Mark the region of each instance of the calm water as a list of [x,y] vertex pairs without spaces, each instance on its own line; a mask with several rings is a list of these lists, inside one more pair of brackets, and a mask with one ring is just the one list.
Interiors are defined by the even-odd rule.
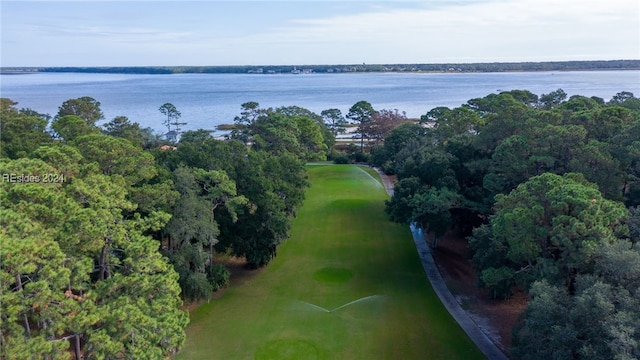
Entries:
[[183,129],[212,129],[219,124],[232,122],[234,117],[239,114],[241,104],[248,101],[258,101],[263,108],[296,105],[318,113],[327,108],[340,108],[345,115],[354,103],[361,100],[369,101],[376,109],[396,109],[406,112],[409,117],[418,117],[436,106],[456,107],[474,98],[505,90],[525,89],[539,95],[562,88],[568,95],[598,96],[607,100],[620,91],[629,91],[640,96],[640,71],[592,71],[585,72],[430,74],[375,73],[371,74],[304,74],[298,75],[212,74],[140,75],[58,73],[42,73],[19,75],[0,75],[0,95],[18,102],[18,108],[30,108],[39,112],[54,115],[64,100],[85,96],[90,96],[100,101],[107,121],[121,114],[145,127],[150,127],[160,132],[164,129],[161,124],[164,118],[157,108],[167,102],[173,103],[182,114],[181,121],[189,123]]

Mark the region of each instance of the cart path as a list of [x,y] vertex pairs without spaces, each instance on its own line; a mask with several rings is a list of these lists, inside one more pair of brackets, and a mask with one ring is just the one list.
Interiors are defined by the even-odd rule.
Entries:
[[[439,271],[428,246],[421,229],[412,225],[411,230],[418,253],[425,272],[433,288],[440,300],[447,310],[465,332],[488,359],[493,360],[508,360],[508,358],[490,339],[480,328],[467,314],[462,308],[446,285]],[[377,168],[373,168],[379,175],[389,196],[393,197],[393,184],[387,175]]]

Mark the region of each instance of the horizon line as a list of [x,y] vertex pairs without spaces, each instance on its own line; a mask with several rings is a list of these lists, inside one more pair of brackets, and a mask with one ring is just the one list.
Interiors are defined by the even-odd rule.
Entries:
[[568,63],[612,62],[640,62],[640,58],[636,59],[607,59],[585,60],[553,60],[531,61],[487,61],[457,62],[453,61],[449,62],[423,62],[403,63],[399,62],[395,63],[391,62],[387,63],[330,63],[322,64],[318,63],[300,64],[236,64],[214,65],[28,65],[0,66],[0,69],[32,68],[36,68],[40,69],[45,68],[176,68],[180,67],[185,68],[212,67],[267,67],[290,66],[365,66],[404,65],[465,65],[488,64],[535,64]]

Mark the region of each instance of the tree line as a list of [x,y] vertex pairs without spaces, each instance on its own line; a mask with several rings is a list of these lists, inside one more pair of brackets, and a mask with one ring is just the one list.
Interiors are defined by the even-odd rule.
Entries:
[[[55,72],[102,73],[147,74],[207,73],[260,73],[264,74],[283,73],[290,73],[296,69],[306,69],[316,73],[370,72],[504,72],[521,71],[525,72],[544,71],[570,71],[593,70],[635,70],[640,69],[640,60],[592,60],[590,61],[509,62],[479,63],[448,63],[426,64],[345,64],[323,65],[273,65],[255,66],[251,65],[239,66],[197,66],[131,67],[59,67],[25,68],[24,71]],[[18,72],[21,68],[3,68],[2,70],[8,72]]]
[[571,96],[559,89],[539,96],[524,90],[507,91],[470,100],[458,108],[437,107],[422,116],[418,123],[407,122],[390,131],[382,144],[371,148],[371,162],[388,173],[398,175],[393,198],[386,203],[386,211],[394,222],[419,224],[429,235],[430,244],[435,247],[449,230],[466,237],[474,254],[472,261],[479,274],[479,283],[493,298],[507,298],[517,289],[529,293],[529,303],[513,333],[511,355],[519,359],[636,359],[640,357],[640,100],[628,92],[620,92],[608,101],[595,97]]
[[[267,265],[277,252],[278,245],[288,238],[291,221],[302,202],[308,185],[305,161],[326,159],[334,137],[320,116],[298,107],[263,109],[256,103],[243,104],[241,114],[236,118],[237,128],[229,140],[217,140],[206,130],[183,132],[178,143],[168,142],[121,115],[98,127],[104,117],[98,100],[88,97],[66,100],[54,117],[27,109],[19,109],[11,99],[0,99],[0,172],[3,180],[0,186],[0,251],[1,357],[9,359],[56,358],[164,358],[177,351],[184,342],[188,315],[181,307],[184,301],[210,298],[211,292],[228,284],[229,270],[215,261],[215,253],[245,258],[248,266],[254,268]],[[167,126],[179,126],[179,111],[169,103],[159,107]]]

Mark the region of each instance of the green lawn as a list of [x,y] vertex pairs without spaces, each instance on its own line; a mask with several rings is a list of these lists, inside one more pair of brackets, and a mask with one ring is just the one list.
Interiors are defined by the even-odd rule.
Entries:
[[349,165],[309,166],[312,187],[308,189],[305,203],[294,222],[290,239],[279,247],[278,255],[266,269],[249,281],[231,287],[222,298],[203,305],[192,313],[185,346],[177,359],[437,359],[483,359],[482,355],[442,306],[429,284],[421,266],[408,226],[389,223],[384,212],[384,201],[387,197],[377,175],[368,169]]

